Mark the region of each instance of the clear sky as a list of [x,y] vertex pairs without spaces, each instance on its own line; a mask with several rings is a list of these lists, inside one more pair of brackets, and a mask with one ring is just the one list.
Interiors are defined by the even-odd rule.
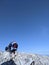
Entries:
[[18,51],[22,52],[33,53],[45,54],[49,54],[49,0],[0,0],[0,50],[4,50],[5,46],[9,44],[9,42],[14,41],[16,41],[17,42],[19,46]]

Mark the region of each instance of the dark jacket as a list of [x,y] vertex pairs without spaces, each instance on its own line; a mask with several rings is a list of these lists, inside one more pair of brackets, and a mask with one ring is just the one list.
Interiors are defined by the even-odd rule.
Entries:
[[13,44],[13,46],[11,42],[5,49],[7,51],[11,53],[14,52],[14,54],[18,47],[18,44],[16,43]]

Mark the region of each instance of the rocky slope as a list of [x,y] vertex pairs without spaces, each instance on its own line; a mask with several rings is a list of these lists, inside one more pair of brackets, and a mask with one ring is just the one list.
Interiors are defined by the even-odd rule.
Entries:
[[29,54],[16,52],[14,56],[14,54],[10,54],[9,52],[0,52],[0,65],[49,65],[49,56],[45,56],[34,54]]

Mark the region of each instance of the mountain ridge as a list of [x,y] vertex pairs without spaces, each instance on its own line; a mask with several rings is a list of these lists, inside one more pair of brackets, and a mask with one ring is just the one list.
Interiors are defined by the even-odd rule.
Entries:
[[[49,56],[45,56],[38,54],[33,54],[21,52],[16,52],[14,55],[13,53],[11,54],[8,52],[1,52],[0,50],[0,65],[12,65],[13,64],[14,65],[49,65]],[[9,63],[13,63],[11,64]]]

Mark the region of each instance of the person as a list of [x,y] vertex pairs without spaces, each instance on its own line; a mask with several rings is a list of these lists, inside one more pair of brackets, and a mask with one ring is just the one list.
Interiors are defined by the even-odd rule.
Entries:
[[11,53],[14,53],[14,55],[16,50],[17,52],[18,44],[16,42],[13,42],[9,43],[9,44],[6,48],[5,46],[5,51],[7,51]]
[[10,51],[13,52],[15,55],[15,51],[17,51],[18,46],[19,45],[15,42],[14,41],[12,47],[14,48]]

